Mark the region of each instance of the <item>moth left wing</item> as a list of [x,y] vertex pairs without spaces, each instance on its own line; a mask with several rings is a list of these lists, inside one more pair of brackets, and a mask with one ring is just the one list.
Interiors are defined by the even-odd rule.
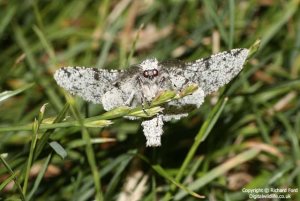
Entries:
[[197,60],[195,62],[191,62],[187,63],[186,68],[185,75],[188,79],[197,84],[201,87],[206,95],[216,91],[221,87],[228,83],[242,70],[245,61],[248,55],[249,51],[248,49],[240,48],[238,49],[233,49],[229,51],[218,53],[209,57]]
[[92,68],[76,67],[63,67],[55,72],[54,77],[59,86],[70,92],[71,94],[80,96],[85,100],[90,101],[94,103],[101,103],[101,99],[104,94],[108,91],[113,89],[113,85],[120,73],[119,71],[111,71],[103,69]]
[[226,84],[236,76],[241,70],[246,59],[248,55],[249,49],[240,48],[218,53],[209,57],[197,60],[193,62],[181,62],[183,61],[173,62],[161,63],[161,65],[169,76],[171,82],[177,89],[181,89],[183,87],[188,83],[192,83],[196,84],[203,90],[205,95],[209,94],[216,91],[221,87]]

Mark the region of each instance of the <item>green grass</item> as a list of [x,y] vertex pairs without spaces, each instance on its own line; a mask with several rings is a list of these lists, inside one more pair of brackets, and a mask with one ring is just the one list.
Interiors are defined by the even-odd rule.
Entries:
[[[300,103],[299,99],[300,79],[300,23],[299,0],[249,1],[195,1],[172,0],[164,1],[41,1],[0,0],[0,155],[0,200],[118,200],[125,196],[126,200],[133,199],[125,192],[134,194],[141,200],[197,200],[202,196],[212,200],[248,200],[248,193],[241,192],[243,188],[300,188],[300,147]],[[140,124],[142,120],[131,121],[121,118],[129,114],[146,118],[141,106],[133,109],[123,107],[107,112],[103,111],[102,106],[86,103],[78,97],[72,97],[64,92],[53,80],[53,72],[61,66],[93,66],[110,69],[123,69],[146,58],[155,57],[160,60],[174,58],[190,61],[232,48],[253,46],[253,52],[240,75],[220,91],[206,98],[205,103],[186,118],[165,124],[161,148],[147,148]],[[151,116],[161,111],[161,104],[175,97],[174,92],[168,91],[156,100],[147,111]],[[300,200],[300,193],[291,193],[293,200]]]

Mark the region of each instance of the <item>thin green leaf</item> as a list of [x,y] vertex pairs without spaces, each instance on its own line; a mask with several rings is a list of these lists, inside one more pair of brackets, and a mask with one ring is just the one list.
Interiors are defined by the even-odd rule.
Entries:
[[95,154],[91,143],[91,139],[88,131],[84,126],[84,122],[76,106],[74,99],[69,95],[66,96],[68,102],[69,102],[73,116],[75,117],[80,124],[81,126],[82,135],[82,139],[86,142],[85,150],[92,173],[95,187],[96,195],[96,200],[98,201],[102,201],[103,199],[103,195],[101,189],[100,176],[100,172],[97,167],[96,163]]
[[45,91],[51,102],[56,108],[58,110],[62,109],[63,105],[61,101],[57,95],[54,91],[52,87],[48,87],[51,86],[51,85],[47,79],[41,79],[43,78],[40,74],[38,70],[38,65],[36,60],[33,54],[32,50],[28,44],[28,41],[25,39],[23,31],[20,26],[14,26],[14,30],[16,41],[22,49],[26,55],[26,58],[28,62],[31,71],[34,76],[34,77],[38,84],[40,84],[45,90]]
[[106,196],[105,194],[104,200],[111,200],[113,196],[117,186],[122,180],[123,179],[122,174],[127,166],[128,166],[129,162],[132,160],[133,156],[134,155],[127,155],[127,158],[124,158],[122,162],[118,165],[117,170],[114,174],[114,175],[111,179],[107,187]]
[[[199,189],[216,178],[222,175],[223,175],[231,169],[237,167],[237,166],[246,162],[252,159],[257,156],[260,152],[260,150],[258,149],[249,149],[235,156],[224,163],[206,173],[204,176],[196,180],[191,184],[188,187],[189,190],[194,190]],[[184,191],[182,191],[175,195],[174,200],[181,200],[188,194]]]
[[35,151],[38,138],[38,134],[40,122],[37,120],[35,120],[33,124],[33,128],[31,144],[28,159],[27,158],[26,168],[24,174],[25,174],[24,176],[23,193],[26,196],[29,179],[29,175],[31,167],[34,161],[34,153]]
[[203,124],[200,130],[196,136],[195,140],[195,144],[202,142],[205,140],[212,129],[217,121],[220,115],[223,110],[226,103],[227,103],[228,99],[227,97],[222,97],[224,98],[221,98],[213,109],[211,113],[210,112],[206,120]]
[[[84,126],[86,127],[95,128],[99,128],[108,126],[112,124],[112,121],[106,120],[96,120],[94,121],[84,122]],[[81,125],[77,124],[75,125],[79,126]]]
[[233,48],[234,40],[234,36],[235,20],[235,0],[229,0],[229,18],[230,22],[229,33],[229,40],[228,45],[229,49],[232,49]]
[[130,61],[131,61],[135,50],[136,44],[139,39],[140,33],[143,28],[144,28],[144,24],[142,23],[139,27],[139,28],[133,41],[132,46],[130,50],[130,52],[126,61],[125,67],[126,65],[127,67],[130,63]]
[[43,32],[36,26],[34,26],[33,29],[39,38],[41,42],[41,43],[44,47],[52,61],[55,62],[56,60],[56,58],[54,50],[50,43]]
[[[54,131],[54,128],[46,131],[43,134],[41,138],[38,142],[34,155],[34,159],[37,159],[40,154],[42,151],[44,147],[47,143],[50,136]],[[62,121],[65,117],[65,116],[69,109],[69,104],[65,104],[65,105],[62,110],[61,110],[56,118],[53,123],[56,123]]]
[[205,196],[200,195],[190,190],[181,184],[179,183],[170,176],[168,174],[160,165],[153,165],[152,168],[160,175],[178,187],[182,189],[187,193],[197,198],[205,198]]
[[222,19],[219,16],[215,10],[214,11],[213,5],[213,1],[205,0],[203,2],[205,6],[207,11],[218,28],[218,29],[223,40],[226,44],[228,47],[228,36],[225,30],[224,24]]
[[[74,121],[68,121],[70,122],[66,122],[47,124],[40,124],[39,130],[49,129],[63,128],[74,127],[79,127],[81,126],[78,122]],[[94,128],[96,127],[99,128],[108,126],[112,124],[112,121],[106,120],[95,120],[91,121],[88,119],[89,120],[84,122],[85,127],[89,127]],[[33,125],[32,124],[21,126],[20,126],[0,127],[0,132],[17,131],[26,131],[31,130]],[[95,119],[95,117],[92,118]]]
[[37,190],[43,178],[43,176],[44,176],[50,161],[52,154],[50,153],[47,158],[43,166],[36,179],[32,188],[32,189],[28,195],[26,199],[27,201],[31,200],[32,197]]
[[10,166],[6,161],[2,155],[1,153],[0,155],[0,159],[3,164],[9,173],[10,175],[14,177],[14,179],[13,179],[17,187],[17,191],[18,190],[22,200],[25,201],[25,197],[22,191],[22,189],[18,180],[16,176],[16,173],[12,170]]
[[[165,91],[153,101],[150,108],[143,109],[143,107],[139,106],[135,108],[132,108],[124,106],[119,107],[105,113],[101,115],[89,118],[84,119],[84,127],[95,127],[99,128],[111,125],[113,123],[106,119],[111,119],[126,116],[133,116],[137,117],[148,118],[153,116],[163,111],[163,108],[157,106],[165,103],[175,99],[181,98],[188,95],[192,93],[197,89],[197,85],[190,85],[184,89],[177,95],[172,91]],[[46,120],[45,122],[39,125],[39,129],[50,129],[70,127],[81,127],[80,123],[77,121],[69,121],[57,123]],[[20,131],[31,130],[32,126],[30,123],[29,125],[25,125],[21,126],[16,125],[7,127],[0,127],[0,132],[16,131]],[[46,122],[51,122],[47,124]]]
[[249,50],[248,57],[247,59],[252,58],[250,57],[254,57],[253,56],[258,50],[260,46],[261,42],[261,41],[262,40],[258,39],[250,46]]
[[[77,148],[82,146],[86,146],[86,141],[85,141],[81,139],[77,139],[79,140],[74,140],[68,143],[67,145],[69,149]],[[93,138],[95,139],[91,139],[91,143],[94,144],[98,144],[111,142],[115,142],[117,140],[113,138]]]
[[191,191],[181,184],[174,179],[170,176],[169,175],[160,165],[151,165],[151,164],[149,160],[144,156],[139,154],[137,154],[137,156],[151,166],[154,171],[155,171],[161,176],[166,179],[170,182],[176,186],[177,186],[185,191],[189,194],[197,198],[205,198],[205,197],[196,193],[192,191]]
[[20,88],[13,91],[7,91],[0,93],[0,103],[10,98],[11,97],[12,97],[30,88],[35,84],[32,83],[30,84],[28,84]]
[[[178,183],[180,181],[183,176],[183,175],[195,154],[201,142],[205,140],[208,135],[218,119],[220,115],[223,110],[228,98],[222,97],[224,98],[221,98],[213,109],[208,116],[208,117],[202,126],[195,138],[195,140],[179,170],[175,179]],[[171,193],[169,192],[165,195],[164,200],[170,200],[171,198]],[[175,190],[175,186],[173,184],[170,189],[171,191]]]
[[9,9],[5,9],[2,11],[6,13],[3,16],[5,17],[1,19],[0,26],[0,37],[2,36],[7,27],[10,27],[7,25],[10,25],[15,14],[17,9],[16,8],[15,4],[14,6],[11,6],[7,8]]
[[5,188],[7,184],[8,184],[13,180],[15,179],[16,175],[15,171],[12,176],[11,174],[9,177],[8,177],[3,181],[2,182],[0,185],[0,192]]
[[184,97],[188,95],[191,95],[193,93],[199,88],[197,84],[191,84],[185,88],[178,94],[177,94],[176,98],[178,99]]
[[151,117],[157,114],[158,113],[163,111],[163,108],[161,107],[153,107],[153,108],[142,110],[141,111],[139,107],[138,110],[134,110],[128,114],[128,116],[141,117],[142,117],[146,118]]
[[63,159],[65,159],[66,155],[67,157],[67,153],[66,151],[58,142],[54,141],[52,142],[49,143],[49,144],[56,153]]
[[176,92],[172,91],[165,91],[160,94],[152,101],[151,106],[155,106],[169,101],[176,96]]
[[278,32],[289,20],[298,10],[300,1],[298,0],[291,0],[282,5],[285,7],[281,9],[279,13],[278,11],[274,17],[273,15],[272,22],[267,23],[270,25],[263,27],[261,30],[260,28],[259,36],[262,36],[261,47],[262,50],[269,42]]

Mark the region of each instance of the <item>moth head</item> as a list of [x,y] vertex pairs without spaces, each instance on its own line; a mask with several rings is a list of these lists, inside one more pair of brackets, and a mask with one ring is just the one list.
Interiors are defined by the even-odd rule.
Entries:
[[140,64],[141,69],[143,77],[148,78],[151,80],[159,75],[159,73],[160,67],[159,67],[157,59],[153,58],[155,59],[147,59]]

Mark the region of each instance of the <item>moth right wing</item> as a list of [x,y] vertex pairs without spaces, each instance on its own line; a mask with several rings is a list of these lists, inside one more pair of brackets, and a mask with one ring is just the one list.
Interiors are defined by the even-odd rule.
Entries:
[[115,70],[116,71],[111,71],[103,69],[92,68],[76,67],[63,67],[55,72],[54,77],[59,86],[60,86],[74,95],[77,95],[83,98],[84,100],[93,102],[94,103],[101,103],[102,96],[108,91],[113,90],[115,82],[119,76],[120,72]]

